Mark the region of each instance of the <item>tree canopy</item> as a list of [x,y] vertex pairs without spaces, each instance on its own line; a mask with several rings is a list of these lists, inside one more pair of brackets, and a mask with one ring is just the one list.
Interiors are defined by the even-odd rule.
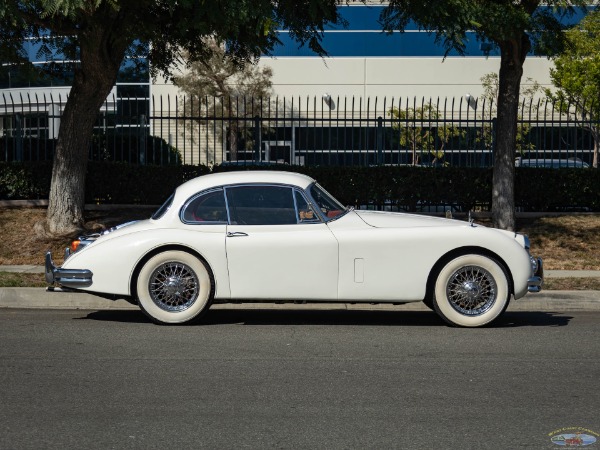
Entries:
[[270,96],[272,84],[271,80],[272,74],[272,69],[266,66],[246,65],[240,68],[226,53],[225,49],[213,41],[206,44],[212,48],[210,57],[197,60],[192,60],[189,56],[185,55],[190,70],[181,75],[177,75],[173,77],[174,84],[189,96],[204,97],[253,97],[258,98]]
[[[84,190],[88,147],[95,119],[101,106],[115,83],[120,66],[127,56],[141,57],[150,62],[151,73],[169,76],[175,63],[181,63],[184,50],[193,61],[209,57],[212,49],[204,44],[207,36],[220,44],[224,43],[232,59],[241,65],[271,51],[278,42],[276,29],[285,28],[295,40],[321,55],[326,54],[320,43],[325,24],[341,22],[334,0],[214,0],[207,2],[200,0],[0,0],[0,55],[5,62],[32,66],[24,49],[24,42],[39,44],[38,53],[48,59],[45,70],[62,69],[72,70],[73,77],[71,90],[63,113],[55,152],[47,220],[49,231],[54,234],[81,228],[83,224]],[[68,64],[53,64],[55,57]]]
[[208,36],[220,43],[227,43],[227,51],[240,63],[257,58],[262,54],[268,54],[279,41],[276,29],[285,29],[302,45],[307,45],[320,56],[326,53],[321,44],[321,33],[328,22],[337,23],[342,21],[338,14],[335,0],[272,1],[268,0],[214,0],[209,3],[198,0],[171,1],[167,0],[28,0],[24,1],[0,0],[0,50],[3,62],[29,62],[22,45],[26,40],[42,44],[40,51],[51,59],[57,54],[76,62],[92,29],[102,29],[106,38],[114,46],[126,44],[130,56],[147,56],[152,63],[153,74],[169,74],[175,62],[182,62],[182,52],[186,52],[192,61],[211,55],[202,38]]
[[[236,160],[238,156],[238,144],[243,141],[247,148],[251,145],[253,132],[246,125],[244,119],[256,114],[258,110],[254,104],[255,100],[261,110],[268,110],[272,91],[272,69],[267,66],[261,67],[249,64],[240,67],[226,53],[224,47],[209,39],[206,45],[212,47],[212,56],[198,60],[188,60],[189,71],[173,79],[175,85],[179,87],[188,97],[188,101],[183,103],[183,112],[186,116],[197,117],[218,115],[229,118],[226,141],[232,160]],[[224,127],[216,127],[211,131],[223,139]],[[191,121],[191,134],[201,125]]]
[[385,31],[403,30],[410,21],[416,22],[421,28],[436,33],[436,42],[444,46],[447,55],[452,49],[464,55],[469,33],[473,33],[478,41],[494,43],[500,50],[500,61],[496,136],[494,154],[494,168],[492,198],[492,212],[494,225],[500,228],[513,230],[516,226],[514,200],[514,164],[516,148],[519,93],[524,61],[531,51],[552,55],[565,47],[562,18],[574,11],[574,5],[584,6],[588,3],[580,0],[569,2],[562,0],[551,0],[543,2],[539,0],[455,0],[443,1],[391,0],[380,17]]
[[589,14],[575,27],[566,33],[569,45],[566,51],[561,53],[554,58],[555,67],[551,70],[550,75],[556,91],[549,94],[561,111],[566,113],[573,114],[585,120],[594,140],[593,167],[598,167],[598,151],[600,136],[600,13],[595,11]]

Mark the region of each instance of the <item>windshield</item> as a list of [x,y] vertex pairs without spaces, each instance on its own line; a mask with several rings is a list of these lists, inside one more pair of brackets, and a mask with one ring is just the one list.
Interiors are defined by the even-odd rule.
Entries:
[[172,204],[174,197],[174,192],[159,208],[151,217],[151,219],[156,220],[160,219],[167,211],[170,207]]
[[316,183],[311,186],[310,191],[311,196],[325,217],[329,220],[335,219],[343,215],[347,210],[344,206],[319,185]]

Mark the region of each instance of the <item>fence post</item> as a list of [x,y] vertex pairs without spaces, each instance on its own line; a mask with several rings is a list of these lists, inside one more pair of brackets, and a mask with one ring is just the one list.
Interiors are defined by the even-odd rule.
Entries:
[[142,114],[139,116],[138,129],[138,135],[139,157],[139,161],[140,165],[146,165],[146,132],[145,128],[146,116]]
[[497,142],[496,138],[497,122],[497,118],[493,116],[491,123],[491,128],[492,148],[492,164],[494,163],[496,150],[496,142]]
[[383,164],[383,148],[382,150],[383,144],[383,119],[380,115],[377,119],[376,138],[377,160],[377,164],[379,165]]
[[261,147],[261,128],[260,130],[261,124],[260,118],[257,114],[254,118],[254,162],[257,163],[260,161]]
[[22,162],[23,160],[23,140],[22,119],[22,115],[17,113],[15,116],[15,125],[16,129],[15,142],[15,161]]

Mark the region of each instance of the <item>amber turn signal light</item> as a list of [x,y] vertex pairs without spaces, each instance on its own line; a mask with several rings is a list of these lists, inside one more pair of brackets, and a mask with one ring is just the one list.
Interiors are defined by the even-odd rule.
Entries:
[[80,240],[74,240],[73,242],[72,240],[70,247],[72,252],[78,251],[77,250],[81,242]]

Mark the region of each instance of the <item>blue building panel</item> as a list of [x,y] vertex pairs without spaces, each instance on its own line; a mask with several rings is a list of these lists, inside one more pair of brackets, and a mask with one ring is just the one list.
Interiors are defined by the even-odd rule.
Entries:
[[[334,26],[328,26],[325,30],[346,30],[350,31],[363,30],[381,31],[380,16],[385,7],[384,6],[362,5],[360,6],[357,5],[353,6],[339,6],[338,9],[342,18],[346,20],[347,24],[346,28],[338,25]],[[420,28],[412,21],[407,25],[406,30],[417,30]]]
[[[445,49],[442,45],[435,42],[435,34],[424,32],[410,32],[386,34],[382,32],[356,31],[352,32],[326,32],[322,41],[322,45],[331,57],[444,57]],[[272,55],[278,57],[304,57],[318,55],[305,46],[300,47],[287,33],[281,32],[279,36],[282,44],[275,47]],[[481,44],[476,38],[473,33],[467,43],[466,56],[495,56],[500,54],[495,46],[488,52],[484,52],[481,48]],[[457,51],[450,51],[447,56],[458,56]]]
[[[368,5],[356,6],[339,6],[340,15],[347,21],[347,26],[327,26],[323,36],[322,45],[331,57],[444,57],[446,48],[435,42],[436,35],[421,29],[413,22],[409,23],[403,33],[397,32],[389,34],[381,32],[380,14],[385,7]],[[306,46],[301,46],[295,41],[291,39],[285,30],[280,30],[279,37],[281,44],[276,46],[271,55],[277,57],[295,57],[318,56]],[[486,45],[477,40],[475,33],[467,33],[466,56],[499,56],[498,48],[493,45]],[[572,15],[564,15],[558,10],[550,10],[558,18],[566,25],[572,25],[577,23],[585,16],[586,11],[596,8],[592,5],[586,9],[577,8]],[[457,51],[450,51],[447,56],[458,56]],[[540,8],[550,8],[546,6]]]

